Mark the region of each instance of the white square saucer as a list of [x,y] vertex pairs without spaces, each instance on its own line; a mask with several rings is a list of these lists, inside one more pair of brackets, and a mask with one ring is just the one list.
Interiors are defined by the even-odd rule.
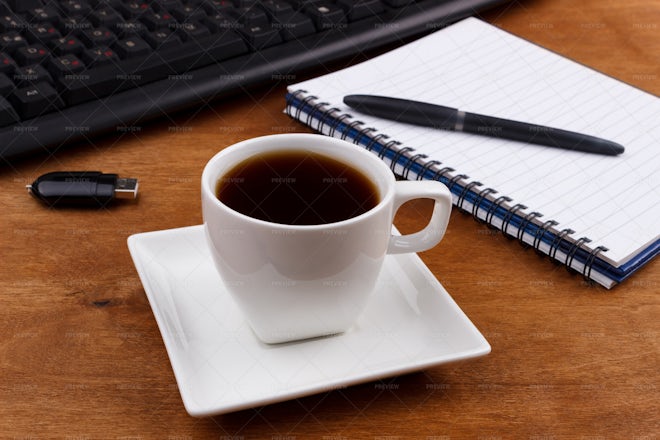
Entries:
[[137,234],[128,237],[128,246],[163,338],[186,410],[193,416],[209,416],[272,403],[427,368],[435,365],[482,356],[491,352],[489,344],[416,254],[387,256],[377,289],[355,326],[345,334],[275,345],[262,344],[253,333],[217,275],[206,243],[203,225]]

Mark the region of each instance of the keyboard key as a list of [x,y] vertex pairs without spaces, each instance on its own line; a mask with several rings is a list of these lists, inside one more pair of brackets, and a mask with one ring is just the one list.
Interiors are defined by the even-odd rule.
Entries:
[[12,81],[8,76],[3,73],[0,73],[0,96],[6,96],[16,88],[15,84]]
[[265,27],[259,26],[254,26],[250,27],[246,27],[239,30],[245,37],[248,42],[253,49],[259,49],[274,45],[282,41],[278,30],[270,27],[270,26]]
[[141,56],[151,53],[151,49],[148,43],[147,43],[142,39],[138,37],[130,37],[117,41],[113,47],[121,59],[130,58]]
[[150,9],[148,2],[144,1],[128,1],[130,2],[120,3],[117,7],[117,9],[126,19],[131,20],[139,18],[142,14],[146,12]]
[[316,29],[311,19],[303,14],[295,12],[287,15],[276,17],[272,25],[272,29],[278,29],[284,40],[291,40],[315,33]]
[[85,48],[84,44],[74,36],[70,36],[66,37],[62,37],[51,42],[51,46],[56,55],[74,54],[78,54],[82,53]]
[[177,8],[181,4],[179,0],[154,0],[151,2],[151,6],[155,11],[164,12],[169,12],[173,8]]
[[20,47],[26,46],[27,42],[22,35],[15,31],[11,31],[0,35],[0,43],[2,46],[2,50],[8,52],[13,52]]
[[81,39],[87,47],[108,46],[112,46],[116,42],[117,38],[110,30],[104,27],[99,27],[94,29],[85,31],[81,34]]
[[254,6],[259,3],[259,0],[234,0],[235,5],[238,7],[247,7]]
[[9,95],[9,100],[22,119],[30,119],[42,114],[48,113],[59,108],[63,107],[63,103],[60,99],[57,92],[50,84],[44,83],[38,83],[27,87],[18,89]]
[[9,5],[13,11],[20,13],[24,12],[30,9],[40,7],[42,4],[40,0],[7,0],[8,7]]
[[338,0],[337,4],[345,10],[348,19],[352,21],[375,15],[379,14],[384,10],[384,6],[380,0]]
[[65,36],[70,35],[77,35],[87,30],[93,29],[92,23],[85,18],[81,17],[68,17],[61,19],[57,26],[64,37]]
[[219,13],[214,15],[208,16],[203,21],[209,28],[213,33],[221,33],[227,30],[234,29],[242,28],[243,26],[228,17],[225,14]]
[[45,82],[52,83],[52,79],[47,70],[41,65],[37,64],[32,66],[17,68],[12,77],[14,82],[19,87],[27,87],[36,83]]
[[160,29],[155,31],[144,34],[144,40],[153,48],[158,50],[172,47],[182,43],[181,42],[180,38],[172,31],[168,29]]
[[109,7],[103,7],[96,10],[90,15],[90,20],[95,26],[99,27],[114,28],[117,24],[122,22],[123,18],[120,13],[113,9]]
[[110,48],[106,46],[102,46],[91,49],[89,49],[83,52],[82,57],[83,62],[89,67],[95,67],[110,63],[111,62],[119,61],[119,58],[115,52]]
[[11,75],[17,67],[16,63],[13,58],[11,58],[8,54],[4,53],[0,53],[0,73],[5,73],[3,74]]
[[262,2],[261,5],[267,13],[271,18],[278,17],[282,17],[291,14],[293,11],[293,9],[289,3],[279,0],[268,0]]
[[186,22],[178,25],[178,34],[181,39],[185,41],[194,40],[198,40],[206,36],[210,35],[209,29],[199,23],[191,22]]
[[74,0],[68,0],[64,1],[59,1],[58,6],[63,15],[70,16],[78,15],[85,16],[91,12],[91,8],[86,2]]
[[261,27],[265,27],[269,24],[269,20],[266,12],[262,9],[255,6],[249,6],[236,9],[232,12],[239,22],[243,24],[247,27],[253,27],[257,26]]
[[168,11],[159,12],[150,11],[141,16],[140,21],[145,24],[150,31],[154,31],[160,29],[167,28],[176,24],[176,20],[174,18]]
[[47,23],[42,23],[35,26],[31,26],[28,32],[27,36],[29,40],[33,43],[47,44],[53,40],[61,37],[61,35],[57,28],[51,24],[46,22]]
[[19,121],[20,119],[17,113],[13,107],[8,100],[1,96],[0,97],[0,126],[6,126],[14,123]]
[[113,8],[115,8],[121,4],[122,0],[88,0],[91,6],[92,6],[96,9],[108,7]]
[[228,12],[236,7],[233,2],[229,0],[206,0],[203,4],[206,9],[208,14],[212,15],[217,13],[221,13]]
[[293,5],[296,10],[302,10],[309,6],[313,6],[314,4],[323,2],[327,2],[329,0],[286,0],[293,4]]
[[84,64],[76,55],[68,54],[59,57],[50,59],[48,66],[49,72],[56,78],[74,74],[82,72],[85,68]]
[[15,31],[19,32],[23,29],[27,27],[27,23],[21,18],[15,15],[11,14],[8,14],[0,16],[0,30],[3,32],[8,32]]
[[44,63],[48,61],[50,57],[50,52],[43,46],[39,44],[34,44],[26,47],[22,47],[16,50],[15,55],[15,60],[22,66],[38,64]]
[[115,30],[120,38],[122,39],[141,36],[141,35],[148,30],[144,23],[137,21],[133,20],[119,23],[115,26]]
[[328,2],[321,2],[305,8],[305,10],[312,18],[318,30],[336,28],[340,27],[347,22],[343,9],[335,5]]
[[206,17],[206,13],[204,9],[201,5],[196,5],[189,2],[170,9],[171,14],[180,22],[193,21],[201,21]]
[[59,22],[60,17],[56,9],[52,7],[48,6],[34,8],[29,10],[27,14],[31,23],[37,22],[41,23],[44,22],[48,22],[52,24]]

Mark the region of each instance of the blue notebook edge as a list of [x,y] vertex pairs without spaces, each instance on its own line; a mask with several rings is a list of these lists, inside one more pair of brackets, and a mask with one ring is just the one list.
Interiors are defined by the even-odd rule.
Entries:
[[[440,161],[425,161],[426,156],[415,154],[415,149],[404,145],[383,134],[370,135],[376,130],[363,127],[361,122],[353,119],[350,114],[340,113],[339,109],[330,107],[328,103],[319,102],[317,96],[305,95],[306,91],[298,90],[286,94],[285,113],[320,133],[350,141],[357,145],[370,151],[386,162],[395,173],[404,179],[410,180],[411,173],[417,180],[426,179],[438,180],[447,186],[454,197],[454,205],[461,211],[470,215],[476,220],[500,231],[506,236],[516,239],[525,247],[531,247],[572,271],[580,273],[586,279],[594,281],[593,272],[598,272],[616,284],[624,281],[660,253],[660,239],[653,242],[620,266],[614,266],[597,255],[608,250],[600,245],[590,251],[582,247],[591,241],[584,236],[573,240],[568,239],[576,232],[568,228],[553,231],[557,223],[550,219],[539,225],[537,221],[543,215],[533,211],[528,213],[524,212],[528,207],[517,202],[508,207],[504,206],[513,200],[505,196],[492,197],[498,191],[485,187],[478,181],[467,181],[469,177],[450,167],[442,167]],[[574,265],[582,266],[582,270],[575,270]]]

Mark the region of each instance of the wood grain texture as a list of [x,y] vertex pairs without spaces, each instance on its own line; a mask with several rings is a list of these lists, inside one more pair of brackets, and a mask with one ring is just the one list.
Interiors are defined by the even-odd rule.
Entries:
[[[273,133],[309,131],[283,114],[285,85],[262,89],[149,124],[120,130],[122,136],[107,137],[63,154],[23,162],[0,171],[0,204],[2,208],[0,244],[0,438],[281,439],[405,439],[657,439],[659,431],[660,262],[656,260],[611,292],[590,284],[461,213],[454,211],[443,245],[420,256],[493,346],[491,354],[484,358],[212,418],[194,419],[185,413],[160,334],[126,247],[126,238],[133,233],[200,224],[199,176],[206,161],[221,148],[246,138]],[[485,14],[488,22],[656,95],[660,94],[660,4],[656,1],[532,0],[512,3]],[[42,173],[59,169],[98,169],[140,179],[141,193],[137,203],[117,204],[104,211],[48,210],[26,195],[24,186]],[[430,206],[422,202],[409,204],[397,217],[398,227],[406,232],[419,227]]]

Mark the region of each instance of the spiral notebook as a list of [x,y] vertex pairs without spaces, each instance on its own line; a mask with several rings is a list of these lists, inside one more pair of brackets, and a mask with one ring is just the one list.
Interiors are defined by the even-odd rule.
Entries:
[[[437,179],[451,188],[455,206],[590,279],[609,288],[628,277],[660,252],[660,99],[474,18],[469,18],[378,57],[342,70],[288,87],[286,113],[322,134],[348,139],[383,158],[396,174],[406,179]],[[430,102],[472,112],[571,130],[612,140],[625,146],[626,152],[619,156],[603,156],[455,132],[429,129],[360,114],[343,105],[343,96],[354,93],[381,95]]]

